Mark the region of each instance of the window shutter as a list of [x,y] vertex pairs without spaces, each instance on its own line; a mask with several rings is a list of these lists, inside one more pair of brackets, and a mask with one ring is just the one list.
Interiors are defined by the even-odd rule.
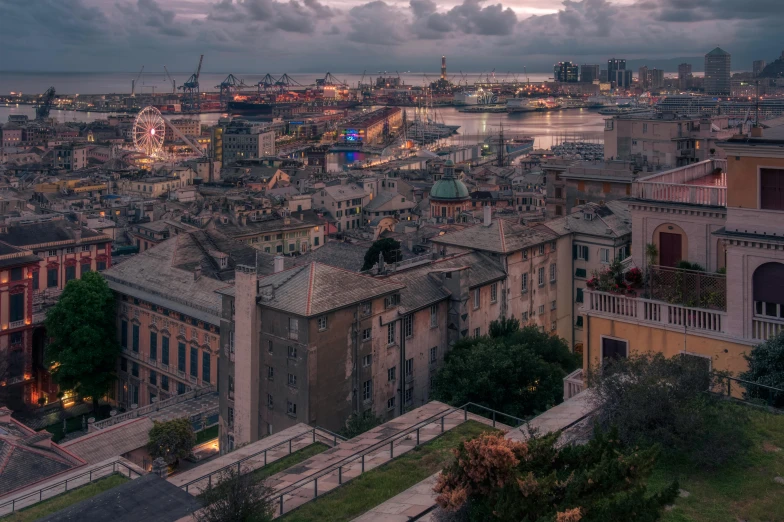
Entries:
[[577,245],[573,245],[573,259],[575,259],[576,260],[578,256],[577,253],[578,246]]
[[588,261],[589,259],[589,248],[587,247],[583,247],[585,256],[584,254],[585,261]]

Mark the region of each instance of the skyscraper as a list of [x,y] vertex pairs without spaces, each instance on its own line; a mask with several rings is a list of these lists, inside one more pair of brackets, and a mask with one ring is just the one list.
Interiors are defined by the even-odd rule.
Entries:
[[580,66],[580,82],[585,83],[591,83],[599,80],[600,72],[600,66],[592,64],[584,64]]
[[649,70],[647,66],[641,66],[638,71],[638,80],[639,86],[643,89],[647,89],[649,85]]
[[442,81],[447,79],[447,75],[446,60],[445,56],[442,56],[441,73],[441,77]]
[[615,77],[610,79],[614,84],[616,88],[621,89],[627,89],[631,87],[633,75],[632,70],[620,69],[615,71]]
[[608,70],[607,68],[608,76],[608,81],[612,82],[616,82],[617,75],[617,71],[626,69],[626,59],[621,59],[612,58],[608,60]]
[[663,88],[664,84],[664,70],[655,68],[648,71],[648,87],[651,89],[659,89]]
[[692,65],[688,63],[683,63],[678,65],[678,74],[679,86],[680,90],[687,90],[690,86],[692,75]]
[[717,46],[716,48],[705,55],[705,74],[704,85],[705,93],[710,95],[729,96],[731,92],[730,80],[731,60],[731,55]]
[[554,80],[557,82],[561,82],[574,83],[578,81],[578,65],[568,62],[560,62],[554,65]]
[[761,72],[765,69],[766,65],[766,64],[765,60],[755,60],[753,63],[753,74],[755,77],[760,75]]

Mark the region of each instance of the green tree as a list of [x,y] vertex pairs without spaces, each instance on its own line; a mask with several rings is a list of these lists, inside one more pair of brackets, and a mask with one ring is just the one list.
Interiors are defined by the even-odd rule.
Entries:
[[376,241],[370,246],[365,255],[362,270],[368,270],[372,268],[378,263],[380,254],[383,254],[383,258],[386,263],[392,263],[401,260],[400,251],[400,242],[390,238],[384,238]]
[[348,439],[353,438],[381,424],[383,420],[374,415],[371,410],[367,410],[360,414],[352,413],[347,420],[344,428],[340,430],[340,434]]
[[184,418],[160,422],[154,422],[154,426],[149,433],[149,439],[147,448],[153,459],[162,458],[169,464],[175,463],[181,458],[187,457],[190,453],[196,442],[196,436],[189,420]]
[[193,514],[197,522],[268,522],[273,520],[273,507],[269,496],[273,491],[265,484],[256,484],[249,469],[240,474],[235,467],[231,466],[222,473],[216,484],[210,484],[199,497],[205,508]]
[[652,495],[647,489],[647,482],[656,461],[657,448],[638,449],[624,447],[614,432],[604,433],[597,431],[587,444],[558,447],[559,432],[521,442],[506,439],[500,434],[486,434],[461,444],[454,462],[441,473],[436,484],[437,502],[442,510],[459,513],[451,520],[515,522],[591,522],[622,521],[651,522],[657,520],[664,506],[672,502],[678,493],[677,482],[671,483],[664,491]]
[[485,337],[466,339],[457,342],[447,354],[443,366],[435,377],[433,398],[456,406],[472,402],[519,417],[526,417],[534,413],[541,412],[562,401],[563,393],[563,378],[580,365],[580,358],[571,352],[563,339],[546,334],[531,326],[497,337]]
[[510,334],[520,331],[520,322],[515,318],[511,318],[501,317],[499,320],[491,322],[489,328],[489,334],[491,338],[503,337]]
[[[751,354],[744,354],[749,369],[740,375],[741,379],[778,389],[784,391],[784,331],[751,349]],[[784,407],[784,393],[753,386],[747,386],[745,393],[747,399],[760,399],[778,408]]]
[[83,397],[91,397],[96,412],[98,408],[98,399],[107,393],[115,381],[115,369],[120,351],[116,334],[115,298],[102,276],[96,272],[88,272],[79,279],[68,282],[56,305],[47,312],[45,324],[47,334],[50,339],[45,351],[45,362],[52,370],[52,377],[61,389],[74,391]]

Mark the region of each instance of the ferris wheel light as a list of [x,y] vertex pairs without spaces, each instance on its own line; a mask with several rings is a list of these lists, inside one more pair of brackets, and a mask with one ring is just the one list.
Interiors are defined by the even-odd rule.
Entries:
[[150,132],[153,136],[155,134],[155,130],[154,128],[150,130]]

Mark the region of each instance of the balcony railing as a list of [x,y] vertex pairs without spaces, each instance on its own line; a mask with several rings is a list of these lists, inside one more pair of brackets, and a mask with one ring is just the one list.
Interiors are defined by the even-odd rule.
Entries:
[[784,331],[784,320],[764,316],[754,315],[752,322],[752,338],[755,340],[765,341],[773,337],[777,336],[780,332]]
[[668,327],[677,327],[721,334],[726,334],[727,312],[690,307],[642,298],[636,298],[612,293],[593,291],[585,291],[585,311],[601,315],[631,319],[641,322]]
[[13,329],[18,328],[25,326],[25,321],[24,319],[16,321],[13,321],[9,323],[9,329]]
[[678,304],[693,307],[726,311],[727,296],[726,275],[722,274],[680,269],[661,266],[651,266],[650,271],[650,289],[652,298],[674,304]]
[[727,199],[726,177],[719,177],[716,181],[709,178],[718,170],[726,173],[726,160],[712,159],[644,177],[634,182],[634,196],[640,199],[669,202],[726,207]]
[[563,400],[565,401],[582,392],[585,388],[583,378],[583,370],[580,368],[571,373],[564,378],[564,393]]

